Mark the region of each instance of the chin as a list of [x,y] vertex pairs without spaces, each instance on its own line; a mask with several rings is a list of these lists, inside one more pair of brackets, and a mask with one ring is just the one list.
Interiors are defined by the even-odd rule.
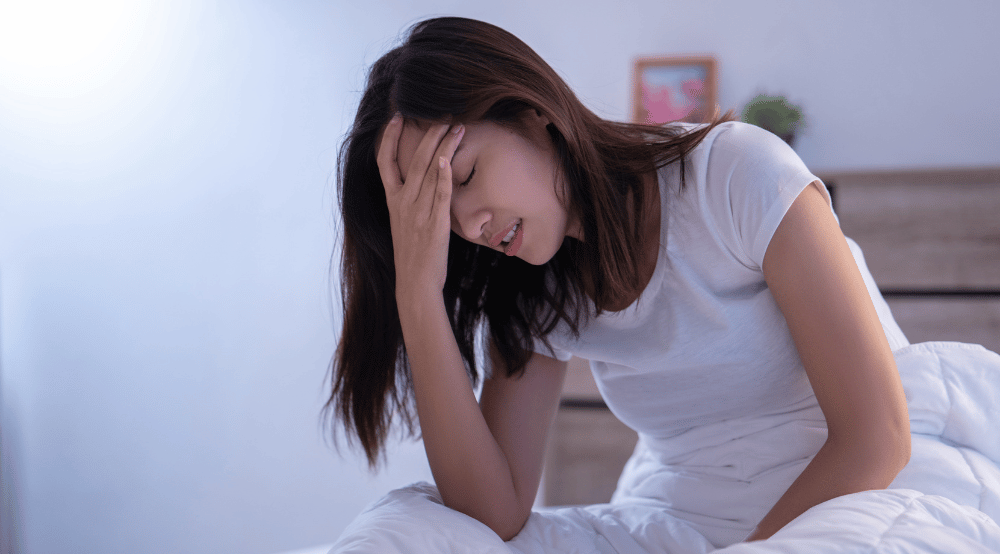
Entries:
[[531,265],[537,266],[541,266],[546,264],[551,258],[550,256],[550,258],[540,262],[538,261],[527,259],[521,258],[522,260]]
[[541,260],[539,257],[533,256],[522,257],[521,255],[515,256],[527,263],[536,266],[541,266],[547,264],[558,252],[558,250],[555,250],[541,257]]

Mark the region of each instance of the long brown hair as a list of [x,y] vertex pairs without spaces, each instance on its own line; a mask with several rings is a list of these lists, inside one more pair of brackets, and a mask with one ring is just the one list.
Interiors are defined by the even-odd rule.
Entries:
[[[533,336],[544,341],[561,319],[578,338],[582,315],[589,319],[583,275],[588,275],[597,316],[642,287],[643,218],[646,196],[641,177],[679,160],[683,187],[684,158],[716,124],[733,119],[731,112],[685,134],[680,127],[615,122],[601,119],[585,107],[552,68],[521,40],[494,25],[468,18],[444,17],[420,21],[410,28],[403,44],[387,52],[371,66],[354,123],[338,153],[337,180],[344,239],[341,262],[342,335],[330,366],[332,391],[323,411],[325,421],[344,425],[350,442],[358,438],[371,466],[375,467],[395,418],[412,437],[416,429],[408,360],[396,305],[392,241],[386,200],[376,161],[377,136],[397,109],[404,117],[428,121],[488,121],[515,128],[525,110],[534,110],[551,121],[547,128],[565,179],[571,208],[583,227],[584,241],[567,238],[552,260],[538,267],[451,235],[443,296],[454,335],[474,387],[481,376],[476,361],[476,338],[491,338],[503,358],[508,376],[521,373],[533,352]],[[631,212],[626,200],[632,192]]]

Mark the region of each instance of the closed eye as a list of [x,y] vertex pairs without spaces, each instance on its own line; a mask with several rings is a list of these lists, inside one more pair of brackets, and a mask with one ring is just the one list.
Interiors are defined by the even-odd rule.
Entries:
[[463,187],[467,185],[468,185],[472,178],[475,173],[475,166],[474,166],[468,178],[463,182],[459,184],[459,187]]

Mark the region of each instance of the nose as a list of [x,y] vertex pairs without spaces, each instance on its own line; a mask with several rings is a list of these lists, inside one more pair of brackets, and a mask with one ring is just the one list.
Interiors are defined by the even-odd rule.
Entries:
[[484,231],[491,218],[489,211],[482,209],[478,210],[472,209],[467,209],[464,202],[459,202],[457,198],[453,197],[451,208],[451,223],[452,231],[467,241],[479,244],[486,245],[488,241],[484,235]]

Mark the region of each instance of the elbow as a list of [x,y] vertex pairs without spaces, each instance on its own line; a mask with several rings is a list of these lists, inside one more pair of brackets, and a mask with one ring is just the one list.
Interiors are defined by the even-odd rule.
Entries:
[[893,426],[879,437],[876,444],[882,444],[880,449],[884,454],[884,458],[887,464],[892,471],[892,479],[909,463],[911,455],[911,437],[908,413],[904,413],[898,418]]
[[832,437],[828,442],[829,448],[837,450],[846,460],[851,460],[853,479],[859,479],[855,486],[860,490],[884,489],[890,486],[897,476],[911,460],[911,438],[908,425],[888,431],[877,433],[853,433],[849,435],[840,435],[836,438]]
[[503,521],[499,521],[488,524],[493,531],[505,542],[512,540],[524,527],[530,515],[530,510],[525,513],[518,513],[513,517],[507,518]]
[[481,505],[465,506],[450,502],[444,501],[445,506],[475,519],[488,527],[505,542],[514,538],[524,527],[531,513],[530,506],[526,509],[507,510],[495,503]]
[[885,484],[883,488],[888,487],[891,483],[909,462],[911,457],[911,434],[908,410],[904,410],[884,418],[884,425],[872,427],[880,427],[877,431],[873,430],[866,441],[870,452],[875,453],[874,457],[879,463]]
[[909,431],[909,426],[907,423],[905,433],[898,434],[896,438],[896,446],[895,450],[896,454],[897,474],[909,463],[911,456],[911,435]]
[[498,536],[505,542],[512,540],[520,531],[521,528],[523,528],[523,523],[522,526],[517,528],[516,530],[506,530],[508,531],[494,529]]
[[911,437],[909,433],[897,432],[880,437],[875,444],[871,444],[869,452],[873,453],[872,459],[876,461],[872,475],[877,477],[876,488],[884,489],[890,486],[897,476],[910,461],[911,453]]
[[911,454],[910,434],[897,435],[887,438],[880,450],[882,456],[878,458],[882,461],[873,475],[878,475],[878,481],[876,488],[883,489],[888,488],[909,462]]

